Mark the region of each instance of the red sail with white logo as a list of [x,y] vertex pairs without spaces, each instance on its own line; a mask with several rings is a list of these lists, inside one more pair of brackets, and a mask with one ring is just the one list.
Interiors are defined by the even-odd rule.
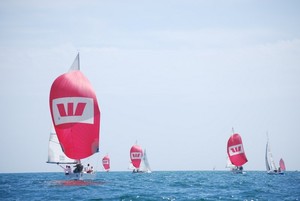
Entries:
[[[70,158],[79,160],[90,156],[99,151],[99,139],[100,135],[99,131],[100,125],[100,112],[95,93],[90,83],[80,70],[71,70],[67,73],[63,74],[56,78],[51,87],[49,101],[52,120],[60,143],[65,154]],[[79,64],[79,54],[78,57],[78,66]]]
[[248,161],[244,150],[242,140],[239,134],[235,133],[229,139],[227,145],[227,153],[232,164],[236,166],[241,166],[245,164]]
[[141,147],[137,145],[135,145],[131,147],[130,152],[130,157],[132,164],[135,168],[139,168],[140,166],[141,160],[143,156],[143,151]]
[[106,171],[109,171],[110,169],[110,159],[108,155],[107,155],[103,157],[102,162],[103,166]]

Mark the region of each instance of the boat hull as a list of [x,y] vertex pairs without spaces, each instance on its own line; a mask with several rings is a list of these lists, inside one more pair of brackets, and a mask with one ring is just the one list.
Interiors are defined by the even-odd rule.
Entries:
[[91,180],[95,179],[96,175],[95,171],[94,173],[89,173],[83,172],[81,173],[75,173],[67,174],[65,175],[67,179],[72,180]]
[[232,173],[235,174],[246,174],[246,172],[241,170],[232,170]]
[[135,174],[138,173],[151,173],[151,171],[147,170],[147,171],[133,170],[132,174],[133,173]]
[[284,175],[284,172],[279,172],[271,171],[267,171],[267,174],[272,175]]

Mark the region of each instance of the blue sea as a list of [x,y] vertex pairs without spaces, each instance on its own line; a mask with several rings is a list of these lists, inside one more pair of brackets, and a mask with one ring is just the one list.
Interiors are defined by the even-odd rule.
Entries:
[[158,171],[150,174],[133,174],[130,172],[98,172],[96,178],[92,180],[81,181],[67,180],[63,173],[22,173],[0,174],[0,200],[102,200],[121,200],[125,201],[134,200],[250,200],[300,200],[300,172],[288,172],[284,175],[268,175],[262,171],[250,171],[243,175],[234,174],[226,171]]

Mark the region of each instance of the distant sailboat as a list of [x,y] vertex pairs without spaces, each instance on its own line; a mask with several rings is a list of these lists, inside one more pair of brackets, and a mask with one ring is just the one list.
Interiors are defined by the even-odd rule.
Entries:
[[285,163],[283,159],[281,158],[279,162],[279,166],[281,171],[283,172],[286,171]]
[[[270,146],[269,142],[269,138],[267,141],[266,147],[265,156],[266,169],[268,174],[282,174],[284,173],[280,170],[282,169],[277,169],[274,161]],[[284,170],[285,168],[285,166],[283,161],[282,159]]]
[[246,156],[245,153],[243,145],[241,136],[237,133],[235,133],[228,139],[227,146],[227,152],[229,160],[227,163],[227,167],[230,167],[233,173],[245,173],[243,170],[243,165],[248,161]]
[[109,172],[110,170],[110,157],[107,155],[103,157],[102,162],[103,167],[105,171]]
[[68,175],[76,179],[93,178],[88,176],[85,177],[81,160],[91,156],[99,151],[99,141],[100,135],[99,131],[100,127],[100,112],[96,96],[94,91],[88,80],[80,70],[79,53],[75,59],[68,73],[63,74],[56,78],[51,87],[49,100],[50,110],[54,127],[62,150],[67,157],[76,161],[77,162],[75,170]]
[[133,145],[130,150],[130,158],[131,160],[130,169],[134,170],[133,171],[133,173],[151,173],[151,171],[147,156],[146,151],[143,152],[142,148],[139,145],[135,144],[137,145]]

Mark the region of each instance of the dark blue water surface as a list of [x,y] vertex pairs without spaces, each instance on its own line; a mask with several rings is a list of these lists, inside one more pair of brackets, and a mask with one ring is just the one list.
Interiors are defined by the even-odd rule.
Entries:
[[61,173],[34,173],[0,174],[0,200],[125,200],[210,200],[300,200],[300,172],[288,172],[284,175],[268,175],[264,172],[254,171],[250,171],[243,175],[235,175],[229,172],[221,171],[160,171],[149,174],[133,174],[130,172],[98,172],[96,179],[83,181],[66,180],[65,176]]

